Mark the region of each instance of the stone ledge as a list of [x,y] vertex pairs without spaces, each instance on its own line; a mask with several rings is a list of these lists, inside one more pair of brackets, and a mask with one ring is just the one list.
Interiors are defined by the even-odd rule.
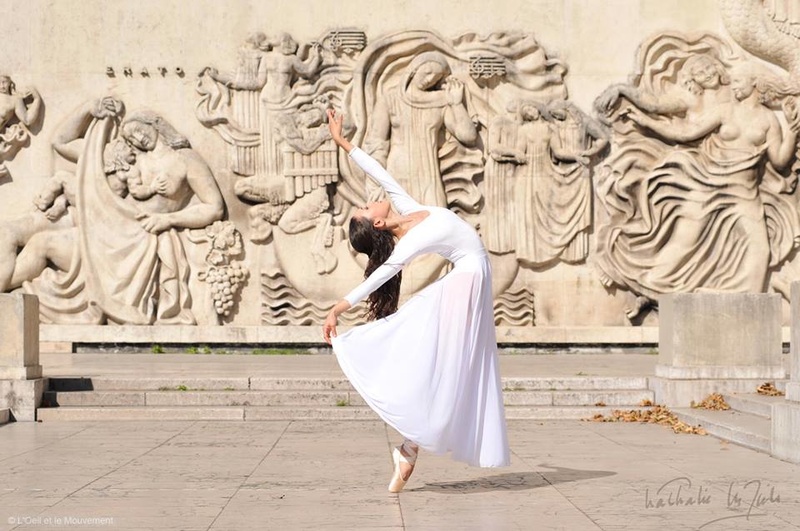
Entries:
[[[109,344],[129,343],[134,344],[168,343],[189,344],[231,344],[240,343],[263,344],[323,344],[320,326],[248,326],[242,327],[152,326],[40,325],[40,341],[55,344],[66,345],[70,343]],[[658,341],[658,327],[605,327],[497,327],[497,339],[499,344],[600,344],[656,345]],[[341,327],[342,332],[349,327]]]
[[698,379],[783,379],[787,377],[785,369],[781,366],[693,366],[689,367],[669,366],[659,364],[655,365],[655,376],[662,378],[687,380]]

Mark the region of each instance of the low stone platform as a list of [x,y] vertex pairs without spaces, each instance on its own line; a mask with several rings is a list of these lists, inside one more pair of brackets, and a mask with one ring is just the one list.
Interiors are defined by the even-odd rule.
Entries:
[[0,425],[8,423],[10,420],[10,410],[6,408],[4,409],[0,409]]

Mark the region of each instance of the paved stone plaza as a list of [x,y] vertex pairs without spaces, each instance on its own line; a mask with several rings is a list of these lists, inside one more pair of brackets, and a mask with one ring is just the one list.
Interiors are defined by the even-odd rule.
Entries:
[[[800,529],[800,467],[709,436],[675,434],[664,426],[638,424],[521,420],[508,422],[513,464],[508,469],[473,469],[444,457],[423,454],[405,492],[395,496],[385,491],[391,472],[390,449],[400,438],[380,421],[274,421],[18,422],[0,426],[0,465],[4,471],[0,492],[0,530],[108,529],[243,530],[338,529],[610,530],[685,529],[723,530]],[[216,356],[117,354],[42,355],[45,375],[108,374],[162,377],[170,375],[225,376],[298,373],[325,376],[337,373],[332,356]],[[500,356],[505,377],[527,374],[555,376],[648,374],[656,357],[651,355],[575,355]]]
[[587,530],[706,529],[711,530],[800,529],[800,467],[706,436],[678,435],[661,426],[570,421],[510,421],[512,467],[500,470],[470,468],[443,457],[423,455],[406,491],[397,496],[385,492],[391,471],[390,448],[399,438],[378,421],[320,422],[195,422],[13,423],[0,428],[0,446],[4,479],[0,495],[0,529],[120,529],[231,530],[348,529]]

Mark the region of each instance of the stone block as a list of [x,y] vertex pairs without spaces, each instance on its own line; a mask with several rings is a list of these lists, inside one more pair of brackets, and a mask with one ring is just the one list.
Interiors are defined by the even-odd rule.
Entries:
[[9,379],[20,380],[42,378],[42,368],[39,362],[39,311],[38,298],[32,295],[18,294],[0,294],[0,344],[0,379]]
[[790,355],[790,368],[789,372],[792,382],[800,383],[800,281],[791,283],[791,308],[790,312],[791,326]]
[[800,463],[800,404],[785,402],[787,403],[773,405],[772,415],[772,430],[771,453],[775,457],[796,463]]
[[785,391],[786,400],[796,402],[800,402],[800,382],[796,382],[792,381],[792,382],[787,383]]
[[662,297],[659,302],[659,364],[662,368],[661,376],[673,378],[690,378],[691,372],[685,375],[668,373],[663,367],[680,368],[709,368],[710,373],[696,372],[694,378],[775,378],[775,370],[782,370],[781,297],[776,294],[752,294],[704,293],[700,294],[672,294]]
[[36,410],[40,407],[44,390],[46,385],[46,379],[39,378],[30,380],[0,380],[0,409],[6,408],[10,410],[11,415],[15,421],[36,421]]

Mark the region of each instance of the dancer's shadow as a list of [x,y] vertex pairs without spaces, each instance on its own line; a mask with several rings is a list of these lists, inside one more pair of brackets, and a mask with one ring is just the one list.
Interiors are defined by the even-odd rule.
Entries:
[[498,491],[512,491],[532,489],[563,483],[611,476],[617,473],[610,471],[572,469],[541,464],[541,467],[548,468],[553,471],[531,472],[527,471],[494,475],[470,480],[435,483],[428,483],[422,487],[411,489],[406,489],[406,492],[428,492],[462,494]]

